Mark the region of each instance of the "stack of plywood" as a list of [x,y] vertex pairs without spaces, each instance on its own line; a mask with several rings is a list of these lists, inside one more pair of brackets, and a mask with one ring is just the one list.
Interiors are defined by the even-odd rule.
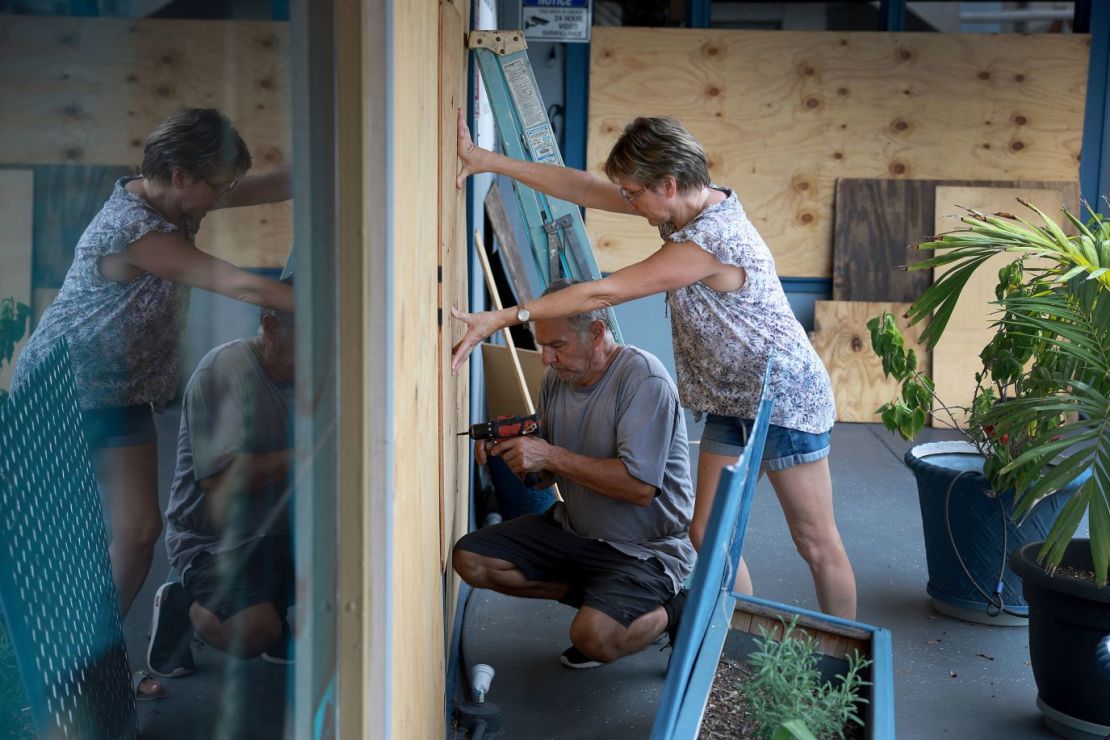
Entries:
[[[959,220],[967,208],[985,212],[1020,212],[1019,196],[1051,216],[1059,217],[1063,206],[1075,213],[1078,206],[1078,185],[1073,181],[1027,182],[845,179],[837,183],[833,286],[833,302],[818,302],[813,340],[832,377],[841,421],[878,421],[877,407],[895,397],[898,388],[882,376],[881,364],[872,351],[864,323],[885,310],[902,317],[908,307],[935,279],[931,270],[906,271],[903,267],[931,256],[916,249],[916,244],[932,239],[933,235],[964,227]],[[999,265],[1013,259],[1002,255],[978,270],[965,289],[941,342],[929,353],[917,346],[921,370],[933,376],[938,397],[950,408],[969,405],[974,389],[974,374],[982,368],[977,354],[989,339],[994,285]],[[916,342],[922,326],[910,328],[901,322],[908,341]],[[956,420],[962,424],[963,414],[955,413]],[[1037,218],[1031,210],[1022,215]]]

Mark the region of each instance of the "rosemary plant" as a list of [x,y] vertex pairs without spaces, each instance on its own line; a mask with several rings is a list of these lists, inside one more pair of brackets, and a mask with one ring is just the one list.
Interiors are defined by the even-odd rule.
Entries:
[[858,705],[867,702],[859,694],[861,688],[871,684],[862,678],[861,671],[871,663],[857,654],[850,657],[848,669],[841,681],[821,683],[818,667],[817,639],[797,629],[797,616],[785,625],[781,640],[772,639],[764,629],[762,639],[757,639],[757,649],[747,659],[754,670],[754,677],[743,686],[753,717],[759,724],[764,737],[782,736],[781,730],[800,731],[799,723],[814,736],[843,738],[845,727],[850,723],[863,724],[857,712]]

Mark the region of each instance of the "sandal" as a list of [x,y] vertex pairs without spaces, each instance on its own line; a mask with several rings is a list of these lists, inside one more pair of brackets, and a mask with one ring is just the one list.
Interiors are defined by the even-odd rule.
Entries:
[[169,693],[163,684],[148,672],[143,670],[136,670],[132,676],[132,690],[137,701],[151,701],[164,699],[168,697]]

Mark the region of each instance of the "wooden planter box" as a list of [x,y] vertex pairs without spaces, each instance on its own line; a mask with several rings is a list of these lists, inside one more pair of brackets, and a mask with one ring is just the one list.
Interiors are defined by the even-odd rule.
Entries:
[[888,630],[857,622],[849,621],[766,600],[723,592],[703,640],[697,650],[686,691],[679,705],[676,723],[669,737],[673,740],[694,740],[697,736],[719,661],[725,656],[744,661],[754,649],[756,639],[762,637],[762,628],[775,637],[782,637],[783,623],[798,615],[797,627],[818,639],[821,658],[819,666],[824,676],[842,675],[848,668],[848,657],[856,650],[873,662],[861,675],[873,685],[862,688],[861,695],[867,702],[861,715],[865,723],[865,737],[878,740],[895,737],[894,712],[894,687],[891,634]]

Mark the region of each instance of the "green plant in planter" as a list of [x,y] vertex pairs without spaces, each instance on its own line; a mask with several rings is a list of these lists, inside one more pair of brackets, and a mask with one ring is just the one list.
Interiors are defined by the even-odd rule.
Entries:
[[[0,726],[10,729],[10,737],[33,737],[33,730],[29,712],[23,711],[27,704],[6,622],[0,614]],[[0,369],[11,362],[16,345],[25,335],[29,327],[31,312],[29,307],[10,298],[0,299]],[[5,403],[8,393],[6,389],[0,388],[0,404]]]
[[1094,471],[1060,512],[1038,556],[1051,568],[1057,566],[1085,513],[1088,517],[1096,581],[1105,585],[1110,561],[1110,222],[1091,209],[1087,224],[1063,211],[1078,233],[1069,237],[1059,225],[1035,207],[1020,200],[1043,221],[1042,227],[1010,214],[985,214],[970,210],[962,220],[969,228],[941,235],[917,248],[936,252],[933,257],[907,267],[912,270],[949,266],[948,270],[914,302],[906,315],[911,325],[931,316],[921,341],[931,349],[941,337],[963,289],[972,273],[994,255],[1005,252],[1015,259],[1000,269],[995,293],[997,310],[993,337],[978,355],[983,363],[965,425],[958,425],[949,407],[936,397],[933,381],[918,369],[891,314],[884,314],[869,321],[873,350],[882,358],[884,373],[902,383],[901,396],[879,409],[884,425],[909,440],[919,432],[935,404],[946,413],[948,424],[961,430],[985,458],[984,473],[996,490],[1016,490],[1014,517],[1021,519],[1041,497],[1053,493],[1089,468]]
[[752,715],[767,738],[792,738],[821,737],[844,737],[844,727],[849,723],[862,724],[856,706],[867,701],[858,695],[861,688],[870,684],[859,674],[871,663],[857,653],[849,659],[849,668],[842,681],[821,683],[818,667],[818,641],[813,637],[796,635],[796,615],[785,627],[782,638],[775,641],[764,629],[762,639],[757,640],[757,648],[747,659],[754,670],[754,677],[743,686]]

